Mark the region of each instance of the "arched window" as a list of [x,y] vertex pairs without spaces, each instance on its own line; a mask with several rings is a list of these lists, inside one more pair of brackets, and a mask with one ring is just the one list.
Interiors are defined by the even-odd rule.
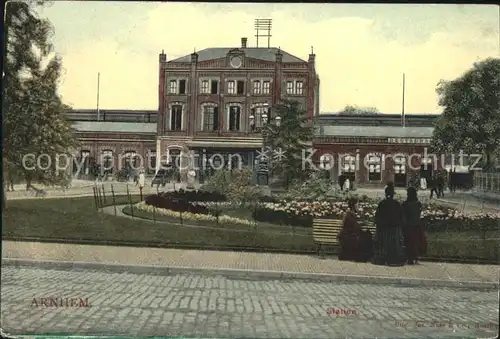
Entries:
[[342,160],[343,160],[342,165],[342,172],[345,174],[354,174],[356,169],[356,159],[354,156],[350,155],[345,155]]
[[319,165],[321,169],[326,170],[330,170],[333,166],[333,157],[329,154],[324,154],[320,156],[320,163]]
[[205,103],[201,105],[202,111],[201,130],[206,131],[217,131],[219,128],[219,110],[217,104],[213,103]]
[[137,169],[138,161],[139,160],[137,155],[135,151],[127,151],[125,152],[124,153],[123,159],[124,161],[124,168],[129,169]]
[[394,157],[394,173],[397,174],[405,174],[406,172],[406,158],[403,156],[402,155]]
[[90,166],[90,151],[88,150],[83,150],[80,152],[81,164],[81,174],[89,174]]
[[371,181],[381,181],[382,179],[381,171],[382,159],[380,155],[378,154],[372,153],[367,155],[368,159],[367,158],[368,170],[368,180]]
[[156,162],[157,160],[156,149],[150,149],[148,154],[149,158],[149,164],[148,173],[150,172],[154,172],[156,169]]
[[111,150],[103,150],[101,156],[102,161],[102,165],[104,168],[104,170],[110,170],[113,166],[113,151]]

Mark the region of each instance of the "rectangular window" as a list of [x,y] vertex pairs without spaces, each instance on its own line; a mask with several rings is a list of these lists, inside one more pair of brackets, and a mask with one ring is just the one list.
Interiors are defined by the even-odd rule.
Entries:
[[294,94],[294,85],[293,81],[287,81],[287,85],[286,92],[288,94]]
[[218,81],[216,80],[212,80],[211,83],[211,94],[218,94]]
[[237,81],[237,94],[244,94],[244,81]]
[[171,80],[169,83],[169,93],[173,94],[177,94],[177,81],[175,80]]
[[186,80],[180,80],[179,83],[179,94],[186,94]]
[[209,92],[209,81],[207,80],[203,80],[201,84],[201,93],[206,94],[210,93]]
[[227,93],[230,94],[235,94],[235,81],[228,81],[227,84],[228,85],[227,89]]
[[180,131],[182,127],[182,106],[180,105],[173,105],[171,111],[170,130],[176,131]]
[[261,82],[257,80],[253,82],[253,93],[256,94],[261,94]]
[[238,106],[230,106],[229,111],[229,131],[239,131],[240,129],[240,118],[241,108]]
[[270,81],[264,81],[263,84],[263,88],[262,93],[265,94],[270,94]]
[[214,131],[218,130],[218,107],[210,106],[205,106],[203,112],[203,130],[206,131]]
[[262,116],[264,113],[264,109],[262,106],[258,106],[253,109],[254,121],[255,127],[257,128],[261,128],[262,126]]
[[303,82],[301,81],[297,81],[296,83],[295,94],[300,95],[304,94],[303,93]]

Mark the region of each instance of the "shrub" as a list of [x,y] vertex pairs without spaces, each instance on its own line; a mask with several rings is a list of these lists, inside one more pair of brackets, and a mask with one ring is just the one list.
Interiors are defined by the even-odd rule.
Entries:
[[210,214],[210,209],[206,206],[195,203],[198,202],[221,202],[226,201],[226,197],[220,193],[199,191],[187,191],[179,190],[181,191],[166,192],[146,197],[145,202],[146,205],[150,205],[155,207],[180,212],[184,212],[204,214]]

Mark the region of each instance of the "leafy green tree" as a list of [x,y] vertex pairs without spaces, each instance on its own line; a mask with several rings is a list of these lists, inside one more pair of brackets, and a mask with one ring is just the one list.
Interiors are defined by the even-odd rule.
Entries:
[[[65,177],[55,172],[56,162],[56,154],[69,156],[77,145],[71,125],[65,118],[64,113],[69,107],[63,104],[57,93],[57,88],[61,70],[61,59],[53,54],[53,47],[50,41],[53,29],[49,21],[38,17],[35,8],[43,4],[43,1],[25,2],[7,2],[5,10],[5,22],[6,52],[4,72],[3,115],[4,132],[2,161],[9,165],[9,171],[14,171],[25,180],[29,189],[34,181],[44,184],[53,184]],[[41,159],[41,166],[36,166],[36,160],[28,159],[24,162],[23,157],[28,154],[48,154]],[[3,207],[5,204],[5,195],[2,189]],[[65,158],[61,158],[60,166],[64,166]],[[35,170],[28,169],[35,165]],[[42,169],[46,164],[48,169]],[[50,157],[51,167],[48,162]]]
[[305,111],[297,101],[292,101],[287,100],[273,107],[274,115],[281,117],[280,125],[268,124],[263,131],[265,140],[265,144],[269,145],[273,151],[270,157],[270,163],[271,173],[279,175],[284,181],[286,188],[295,180],[304,180],[308,178],[312,168],[303,168],[302,161],[304,156],[303,152],[312,147],[312,142],[314,135],[314,128]]
[[439,105],[443,107],[443,113],[436,123],[433,135],[432,148],[434,152],[457,154],[461,149],[466,154],[484,154],[484,169],[490,169],[494,162],[495,156],[499,154],[500,144],[500,58],[490,58],[481,62],[475,63],[472,68],[456,79],[451,81],[442,81],[438,84],[437,91],[439,98]]
[[357,115],[376,114],[380,114],[380,113],[377,108],[373,107],[359,107],[355,105],[348,105],[338,114],[342,115]]

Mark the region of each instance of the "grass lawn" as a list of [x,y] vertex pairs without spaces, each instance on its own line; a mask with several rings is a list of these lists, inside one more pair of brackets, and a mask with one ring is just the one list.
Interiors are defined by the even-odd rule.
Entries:
[[[313,251],[315,247],[311,237],[297,236],[285,233],[269,232],[258,228],[253,232],[229,232],[223,229],[194,228],[162,223],[154,223],[147,221],[136,220],[104,214],[96,211],[93,197],[77,197],[79,198],[14,200],[8,201],[3,216],[2,238],[15,237],[46,238],[77,240],[95,240],[115,242],[136,242],[141,245],[145,243],[153,245],[188,245],[202,247],[222,247],[241,248],[245,246],[272,250],[295,251]],[[126,196],[116,197],[117,204],[125,204],[129,201]],[[133,202],[138,202],[140,197],[136,196]],[[111,205],[110,198],[107,204]]]
[[[267,250],[277,250],[285,252],[303,251],[314,252],[316,248],[311,236],[305,236],[310,229],[295,228],[295,235],[291,227],[286,232],[286,226],[260,224],[256,227],[241,225],[225,225],[218,228],[214,225],[203,224],[217,229],[186,227],[172,223],[174,218],[160,220],[156,223],[145,220],[136,220],[104,214],[96,211],[93,197],[80,197],[76,198],[9,200],[3,215],[3,238],[21,238],[60,239],[94,241],[125,242],[129,244],[160,246],[182,245],[203,248],[225,248],[241,249],[245,247]],[[479,258],[498,261],[497,239],[484,240],[472,233],[455,233],[451,234],[431,233],[429,239],[428,256],[434,258]],[[116,204],[127,204],[129,199],[125,196],[116,196]],[[249,230],[251,232],[234,232],[237,228]],[[133,203],[140,201],[139,196],[132,196]],[[107,198],[106,205],[112,205],[112,199]]]

